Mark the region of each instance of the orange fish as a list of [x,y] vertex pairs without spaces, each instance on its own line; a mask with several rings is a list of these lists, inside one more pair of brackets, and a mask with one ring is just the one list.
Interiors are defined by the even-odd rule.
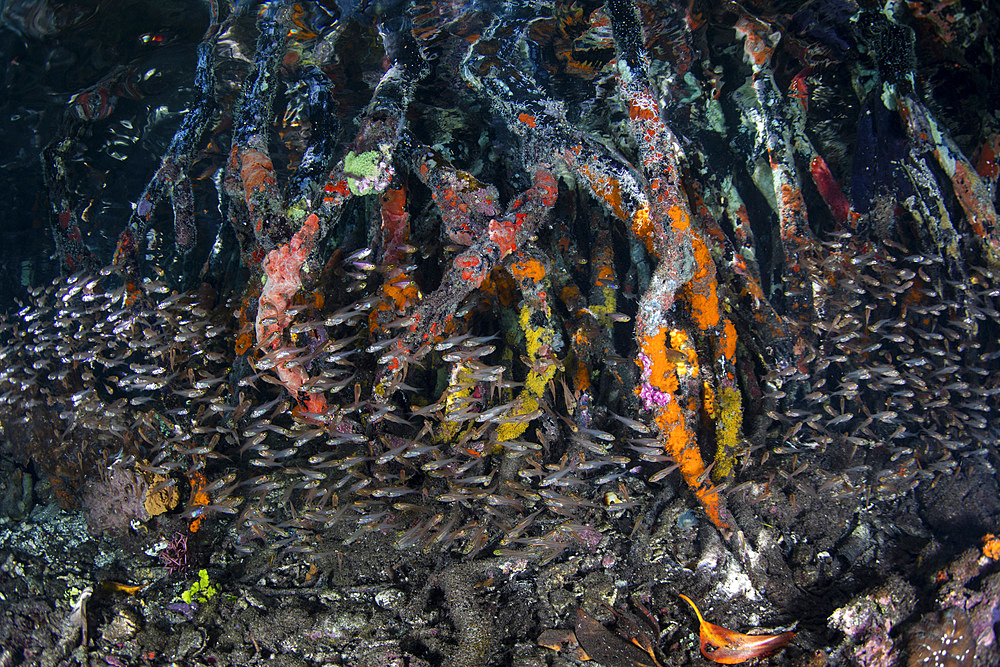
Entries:
[[694,609],[700,624],[701,654],[711,661],[722,664],[738,664],[755,657],[764,657],[781,649],[795,636],[795,632],[785,632],[774,635],[754,635],[739,633],[705,621],[695,603],[685,595],[679,594]]
[[104,581],[99,584],[102,591],[110,593],[123,593],[129,595],[135,595],[144,589],[147,585],[130,585],[112,581]]

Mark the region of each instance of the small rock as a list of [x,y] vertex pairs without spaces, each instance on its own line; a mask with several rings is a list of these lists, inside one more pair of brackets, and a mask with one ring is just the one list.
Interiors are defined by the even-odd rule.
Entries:
[[375,596],[375,602],[381,607],[386,609],[395,611],[401,609],[405,604],[405,594],[399,590],[394,588],[390,588],[379,592]]
[[121,609],[111,620],[100,628],[101,637],[103,641],[109,644],[114,645],[120,644],[134,637],[139,629],[139,618],[135,613],[127,609]]

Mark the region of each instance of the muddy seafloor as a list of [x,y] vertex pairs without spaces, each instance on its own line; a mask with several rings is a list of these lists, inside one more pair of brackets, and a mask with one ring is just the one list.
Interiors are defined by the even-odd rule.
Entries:
[[[650,639],[660,665],[709,664],[699,653],[698,622],[678,592],[695,599],[708,621],[736,631],[796,631],[788,647],[757,664],[790,665],[912,665],[929,651],[954,644],[966,651],[963,661],[930,664],[995,665],[1000,657],[993,632],[1000,602],[998,562],[983,555],[979,537],[1000,519],[996,478],[983,471],[962,472],[899,497],[862,501],[812,487],[808,470],[796,476],[794,485],[760,482],[729,498],[740,528],[727,543],[671,479],[656,488],[626,481],[636,506],[623,511],[595,510],[592,519],[601,540],[589,547],[575,544],[545,563],[508,556],[465,561],[453,555],[394,548],[392,534],[370,534],[347,546],[337,540],[347,533],[324,535],[325,556],[306,559],[255,544],[251,556],[234,553],[226,522],[211,522],[189,538],[189,572],[170,574],[158,558],[143,553],[171,529],[168,518],[114,539],[94,539],[83,515],[46,502],[46,489],[5,460],[3,517],[0,526],[0,640],[4,665],[253,665],[581,665],[576,629],[597,665],[656,664],[624,639],[641,633]],[[180,599],[205,569],[215,594],[189,606]],[[611,631],[606,634],[578,628],[580,608]],[[74,616],[74,605],[86,587],[94,589],[81,614]]]

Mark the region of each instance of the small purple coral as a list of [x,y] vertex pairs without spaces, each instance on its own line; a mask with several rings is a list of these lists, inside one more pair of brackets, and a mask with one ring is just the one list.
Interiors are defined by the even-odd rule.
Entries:
[[664,392],[654,387],[649,381],[652,373],[653,364],[648,355],[640,352],[638,358],[642,366],[642,383],[640,387],[639,396],[646,410],[652,410],[654,406],[663,407],[669,404],[672,399],[669,393]]
[[169,574],[176,574],[182,576],[186,575],[189,567],[188,556],[188,535],[179,532],[175,532],[174,536],[170,539],[166,547],[159,552],[158,556],[164,567],[168,570]]

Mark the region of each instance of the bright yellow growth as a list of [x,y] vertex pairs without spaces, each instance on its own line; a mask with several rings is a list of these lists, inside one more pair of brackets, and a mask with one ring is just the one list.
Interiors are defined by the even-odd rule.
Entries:
[[[520,312],[519,321],[526,338],[526,348],[528,359],[535,363],[540,357],[540,353],[543,345],[550,346],[554,338],[554,332],[550,329],[542,327],[532,327],[530,323],[531,309],[523,305]],[[535,370],[530,371],[525,381],[526,388],[531,394],[540,397],[543,393],[549,381],[554,377],[556,368],[554,364],[549,364],[544,370],[542,374],[538,374]]]
[[[526,430],[530,422],[526,421],[513,422],[509,421],[505,421],[496,429],[496,437],[498,442],[506,442],[520,437]],[[507,417],[522,417],[531,413],[538,409],[539,405],[536,399],[525,391],[518,398],[518,404],[513,413]]]
[[743,419],[741,394],[737,388],[725,387],[721,391],[719,415],[716,425],[716,432],[717,448],[715,456],[715,466],[712,472],[712,479],[718,483],[730,476],[735,464],[738,449],[739,435]]
[[217,593],[216,588],[210,584],[206,568],[199,571],[199,579],[194,582],[188,590],[182,592],[180,599],[184,602],[189,604],[196,603],[206,603]]
[[[527,356],[533,367],[529,372],[525,380],[525,388],[518,397],[518,405],[512,416],[522,416],[530,414],[539,408],[538,400],[542,395],[549,382],[555,377],[556,365],[552,363],[546,364],[539,374],[538,361],[541,357],[542,347],[552,345],[555,334],[551,329],[544,327],[533,327],[530,322],[532,310],[529,306],[522,306],[519,315],[519,322],[525,336]],[[529,421],[519,423],[504,422],[497,430],[497,439],[501,442],[508,441],[521,436],[528,427]]]
[[603,298],[603,303],[595,303],[589,307],[590,312],[594,314],[602,326],[610,327],[611,323],[607,316],[617,311],[617,300],[615,290],[610,287],[602,287],[601,291]]
[[461,420],[449,421],[449,417],[457,413],[466,402],[461,399],[466,399],[472,395],[476,382],[472,377],[470,369],[464,364],[459,363],[452,371],[444,407],[444,419],[439,431],[441,439],[446,440],[456,437],[460,430]]

